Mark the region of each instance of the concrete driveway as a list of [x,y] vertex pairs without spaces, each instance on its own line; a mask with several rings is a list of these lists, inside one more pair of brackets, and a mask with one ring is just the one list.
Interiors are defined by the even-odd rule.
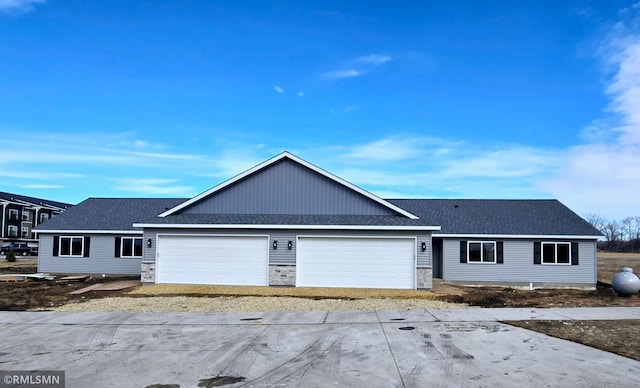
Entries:
[[[215,386],[290,387],[483,387],[556,386],[578,387],[635,385],[628,379],[640,377],[640,362],[570,342],[499,323],[497,319],[520,317],[524,319],[539,318],[545,314],[566,319],[562,309],[531,310],[527,309],[501,310],[466,309],[462,310],[415,310],[364,312],[252,313],[200,314],[194,313],[92,313],[0,312],[0,370],[65,370],[67,387],[211,387]],[[631,318],[640,318],[640,309],[619,311]]]

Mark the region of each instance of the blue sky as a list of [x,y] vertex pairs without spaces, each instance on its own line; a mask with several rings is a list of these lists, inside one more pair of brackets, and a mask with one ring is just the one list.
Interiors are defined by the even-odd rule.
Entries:
[[580,214],[595,213],[612,218],[640,215],[640,1],[456,1],[126,1],[0,0],[0,190],[73,203],[89,197],[191,197],[285,150],[286,150],[384,198],[557,198]]

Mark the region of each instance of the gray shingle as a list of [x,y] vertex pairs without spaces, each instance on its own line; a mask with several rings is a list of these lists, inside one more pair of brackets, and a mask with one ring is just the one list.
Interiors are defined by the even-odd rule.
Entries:
[[560,202],[556,200],[488,200],[466,199],[394,199],[388,201],[417,215],[426,222],[441,226],[440,234],[493,234],[516,235],[562,235],[585,236],[599,236],[600,232]]
[[0,192],[0,198],[5,200],[10,201],[18,200],[34,204],[35,205],[51,205],[60,208],[64,209],[74,206],[71,204],[65,203],[38,198],[15,194],[4,192]]
[[141,229],[131,226],[136,222],[142,219],[147,219],[156,215],[185,201],[187,199],[167,198],[89,198],[39,226],[34,230],[113,230],[124,231]]
[[179,214],[166,217],[156,216],[188,199],[166,198],[89,198],[40,226],[41,230],[140,230],[132,227],[134,223],[160,224],[169,226],[173,224],[210,225],[337,225],[388,226],[441,226],[443,230],[435,233],[450,234],[553,235],[594,236],[601,235],[597,230],[557,200],[484,200],[462,199],[394,199],[388,201],[420,217],[417,221],[402,216],[312,215],[256,215],[214,214]]

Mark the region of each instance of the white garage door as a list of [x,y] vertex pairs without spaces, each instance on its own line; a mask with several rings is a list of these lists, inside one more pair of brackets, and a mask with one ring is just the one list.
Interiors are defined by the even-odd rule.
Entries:
[[156,268],[156,278],[158,283],[205,284],[236,285],[268,285],[268,237],[262,236],[158,236],[158,254]]
[[351,238],[299,237],[297,247],[296,270],[296,286],[315,287],[391,288],[404,289],[415,289],[415,239],[393,238]]

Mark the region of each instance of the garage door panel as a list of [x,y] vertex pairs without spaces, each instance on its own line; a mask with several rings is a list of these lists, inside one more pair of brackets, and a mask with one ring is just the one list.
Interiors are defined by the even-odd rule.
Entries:
[[297,267],[296,282],[298,286],[321,287],[393,288],[400,288],[411,289],[415,288],[415,239],[409,238],[363,238],[319,237],[299,237],[297,249]]
[[267,285],[268,241],[267,236],[160,236],[158,240],[158,252],[157,273],[158,283],[205,284],[244,285]]

